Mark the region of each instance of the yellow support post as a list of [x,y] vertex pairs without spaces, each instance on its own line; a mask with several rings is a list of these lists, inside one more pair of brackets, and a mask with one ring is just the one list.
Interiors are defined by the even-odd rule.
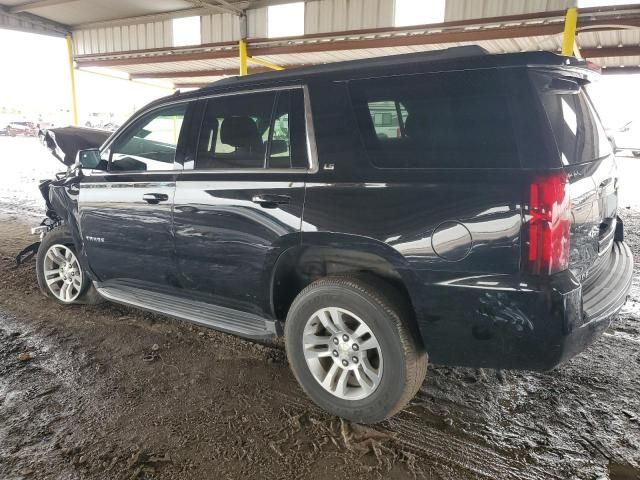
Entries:
[[[570,56],[574,54],[574,46],[576,45],[576,36],[578,15],[578,11],[576,7],[572,7],[567,10],[565,21],[562,45],[562,55]],[[576,46],[575,51],[578,51]]]
[[240,76],[244,76],[248,74],[247,65],[248,60],[247,49],[247,45],[245,39],[239,39],[239,50],[240,72]]
[[268,68],[279,71],[284,70],[284,67],[278,65],[265,60],[249,56],[248,59],[250,62],[267,67]]
[[75,72],[73,60],[73,47],[72,38],[69,34],[64,38],[66,38],[68,57],[69,70],[70,76],[71,98],[71,106],[73,122],[73,125],[78,125],[78,117],[77,102],[75,80]]

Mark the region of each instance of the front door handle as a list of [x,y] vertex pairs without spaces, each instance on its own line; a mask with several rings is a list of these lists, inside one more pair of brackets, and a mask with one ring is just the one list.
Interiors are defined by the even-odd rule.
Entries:
[[147,194],[143,194],[143,200],[150,204],[157,204],[162,201],[167,201],[169,197],[168,196],[167,194],[157,193],[145,193]]
[[276,208],[280,205],[285,205],[290,203],[291,197],[284,195],[274,195],[264,194],[262,195],[256,195],[252,197],[252,202],[256,203],[265,208]]

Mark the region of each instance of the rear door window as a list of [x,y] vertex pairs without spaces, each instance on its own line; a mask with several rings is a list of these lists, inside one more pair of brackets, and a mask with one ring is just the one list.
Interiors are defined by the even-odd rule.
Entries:
[[308,166],[306,143],[305,115],[303,90],[299,88],[273,91],[223,96],[214,98],[207,101],[198,142],[196,164],[196,169],[253,169],[286,168],[304,168]]
[[352,81],[350,85],[351,96],[362,138],[371,160],[376,166],[384,168],[507,168],[519,166],[517,144],[513,129],[509,95],[502,89],[502,81],[497,71],[479,71],[475,72],[452,72],[433,74],[407,75]]

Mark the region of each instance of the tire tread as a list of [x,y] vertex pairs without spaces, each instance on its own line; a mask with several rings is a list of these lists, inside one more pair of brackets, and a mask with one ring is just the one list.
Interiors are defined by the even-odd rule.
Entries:
[[382,310],[394,325],[395,329],[398,334],[404,354],[407,380],[400,395],[394,405],[389,408],[384,418],[389,418],[405,407],[419,390],[425,378],[428,366],[428,356],[418,341],[416,332],[412,332],[411,324],[409,322],[413,315],[413,309],[403,301],[403,296],[389,283],[372,275],[355,273],[331,276],[317,280],[306,287],[295,299],[290,310],[294,310],[297,303],[303,301],[306,295],[317,288],[328,287],[337,287],[354,291],[378,308]]

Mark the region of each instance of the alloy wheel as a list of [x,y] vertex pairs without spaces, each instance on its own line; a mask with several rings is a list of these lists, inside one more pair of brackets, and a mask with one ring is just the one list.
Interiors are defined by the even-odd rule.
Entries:
[[83,273],[77,258],[74,253],[69,247],[59,244],[53,244],[47,251],[44,260],[44,278],[50,292],[59,300],[66,303],[70,303],[77,299],[80,294],[83,283]]
[[308,368],[318,383],[330,393],[339,398],[349,400],[358,400],[366,398],[372,394],[380,384],[383,372],[383,360],[380,344],[367,324],[352,312],[338,307],[329,307],[318,310],[308,320],[305,326],[303,336],[303,351]]

